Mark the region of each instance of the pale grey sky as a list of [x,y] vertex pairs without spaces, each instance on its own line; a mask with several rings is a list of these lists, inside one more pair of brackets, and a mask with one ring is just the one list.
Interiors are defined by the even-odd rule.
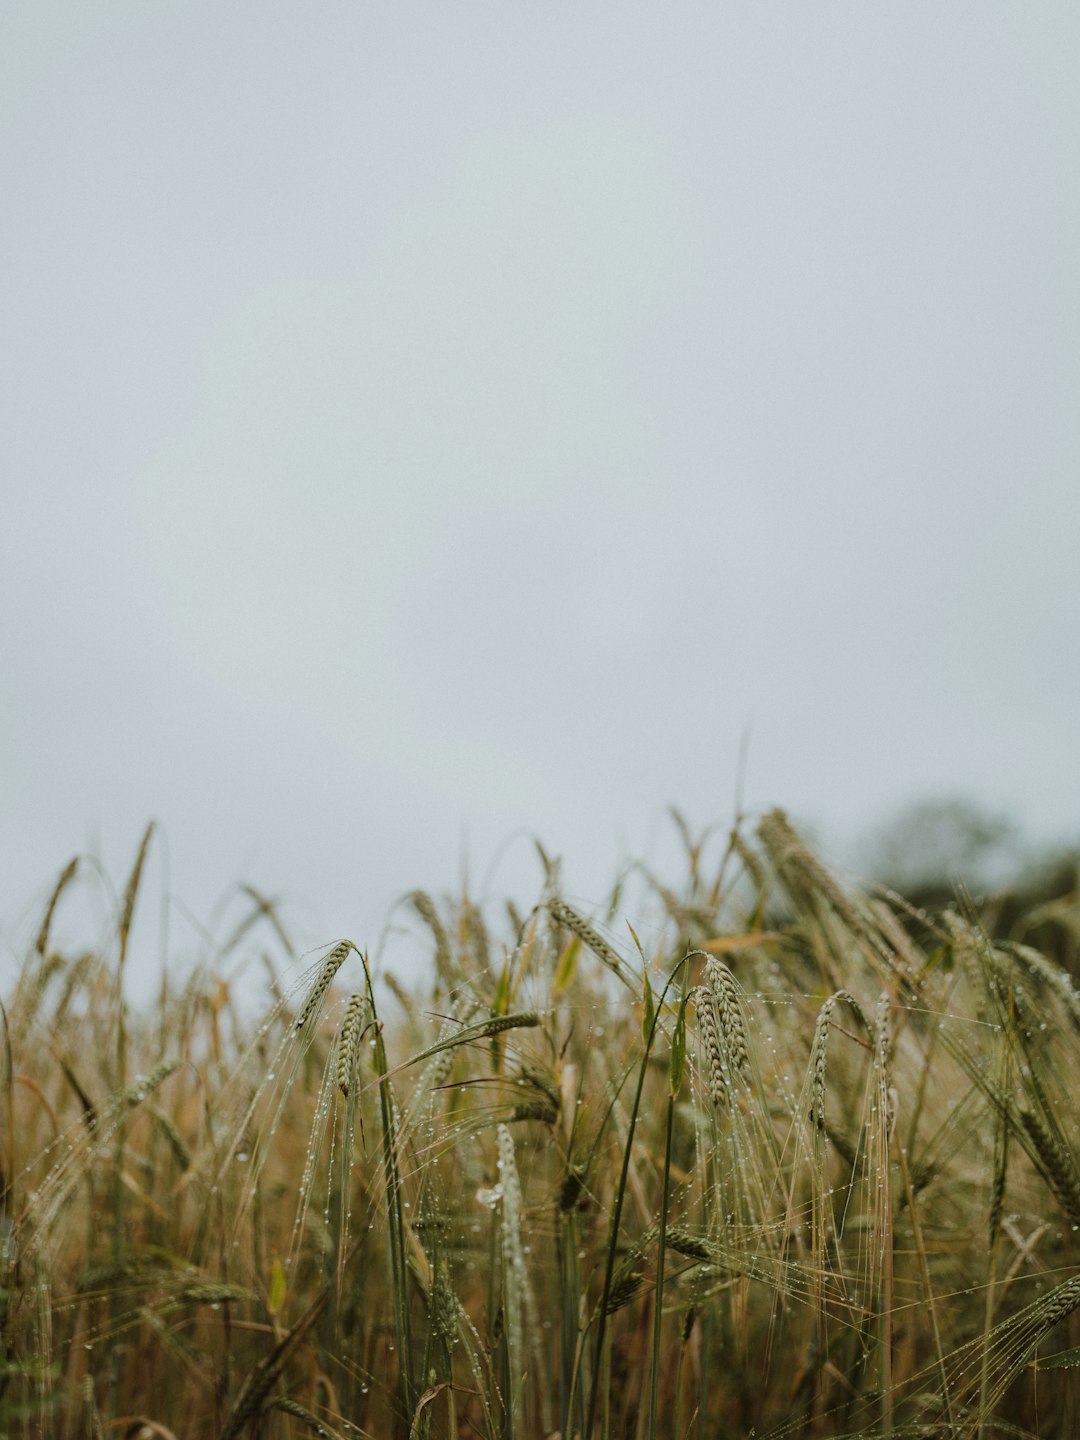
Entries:
[[[745,804],[783,804],[842,843],[910,797],[960,791],[1009,810],[1036,836],[1080,831],[1080,489],[1080,10],[1064,3],[636,6],[104,3],[76,7],[35,1],[0,18],[0,590],[2,920],[17,929],[71,853],[93,845],[121,880],[148,817],[166,827],[170,886],[199,917],[239,878],[289,897],[312,937],[374,943],[391,902],[408,887],[452,887],[466,846],[479,884],[505,838],[525,827],[565,858],[569,888],[586,904],[607,886],[623,854],[655,846],[669,801],[698,823],[731,819],[741,736],[750,731]],[[537,866],[519,837],[490,883],[531,896]]]

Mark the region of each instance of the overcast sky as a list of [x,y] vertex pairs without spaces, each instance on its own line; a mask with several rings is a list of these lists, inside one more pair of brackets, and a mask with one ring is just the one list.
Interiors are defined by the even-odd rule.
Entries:
[[1080,86],[1080,10],[1070,4],[638,5],[34,3],[0,19],[0,786],[1,918],[15,935],[75,851],[95,851],[121,884],[148,818],[164,827],[153,876],[199,919],[240,879],[285,897],[306,936],[374,944],[393,900],[410,887],[454,888],[467,855],[474,888],[532,898],[540,875],[525,832],[564,856],[568,889],[584,906],[599,900],[625,855],[662,847],[664,805],[677,803],[695,824],[731,820],[745,735],[745,808],[781,803],[842,847],[909,798],[959,791],[1011,812],[1036,837],[1080,833]]

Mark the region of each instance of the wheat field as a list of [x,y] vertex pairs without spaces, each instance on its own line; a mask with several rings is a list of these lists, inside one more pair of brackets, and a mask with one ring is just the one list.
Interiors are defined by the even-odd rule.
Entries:
[[1061,954],[1076,955],[1077,894],[995,924],[991,910],[962,893],[934,911],[834,876],[778,810],[708,842],[684,829],[686,872],[678,891],[646,875],[652,906],[648,925],[625,913],[620,889],[590,913],[561,893],[558,865],[540,849],[544,879],[529,911],[414,893],[401,907],[431,953],[429,982],[409,991],[348,938],[306,958],[292,954],[274,909],[250,891],[247,918],[183,983],[166,978],[156,1002],[135,1007],[126,997],[134,914],[154,831],[147,830],[105,946],[54,949],[53,919],[79,875],[74,862],[62,873],[2,1014],[0,1433],[14,1437],[426,1437],[712,1440],[716,1437],[1059,1437],[1080,1432],[1080,1120],[1080,992]]

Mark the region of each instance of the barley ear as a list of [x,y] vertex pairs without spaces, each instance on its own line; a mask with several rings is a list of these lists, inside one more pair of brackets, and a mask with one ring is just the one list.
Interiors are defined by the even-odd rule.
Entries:
[[356,950],[356,946],[350,940],[342,940],[331,949],[324,959],[301,1012],[294,1025],[294,1031],[298,1032],[310,1023],[318,1014],[327,993],[335,976],[350,952]]

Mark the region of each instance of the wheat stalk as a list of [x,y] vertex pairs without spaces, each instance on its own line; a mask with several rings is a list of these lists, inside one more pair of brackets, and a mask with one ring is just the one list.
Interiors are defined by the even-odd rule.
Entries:
[[829,1037],[833,1014],[839,1001],[846,1002],[869,1033],[874,1034],[861,1007],[848,990],[838,990],[828,997],[820,1007],[810,1052],[809,1071],[811,1079],[811,1101],[809,1113],[810,1120],[820,1131],[825,1132],[826,1066]]
[[765,890],[767,882],[766,870],[760,858],[743,836],[737,827],[730,832],[730,847],[741,861],[745,870],[759,894]]
[[342,1097],[348,1097],[359,1068],[359,1053],[367,1007],[366,996],[358,991],[350,997],[342,1023],[338,1038],[335,1080]]
[[358,948],[350,940],[342,940],[333,947],[325,957],[299,1016],[294,1023],[294,1032],[300,1032],[318,1013],[336,974],[350,953]]
[[586,919],[559,898],[552,898],[548,903],[547,909],[557,921],[574,934],[621,980],[628,986],[632,984],[621,959],[613,948]]
[[726,1110],[728,1102],[728,1088],[721,1028],[712,991],[704,986],[698,986],[691,992],[697,1016],[703,1054],[703,1068],[709,1093],[717,1110]]
[[1040,1110],[1030,1108],[1024,1100],[1017,1106],[1020,1123],[1030,1140],[1041,1163],[1041,1168],[1052,1190],[1074,1225],[1080,1224],[1080,1181],[1073,1158],[1058,1134],[1053,1131]]
[[341,1440],[341,1432],[325,1424],[318,1416],[291,1397],[278,1397],[272,1402],[270,1407],[302,1421],[320,1440]]
[[859,907],[840,887],[828,869],[803,841],[782,810],[774,809],[759,822],[758,833],[764,847],[793,899],[811,905],[817,896],[855,933],[865,931],[864,917]]
[[507,1336],[512,1371],[516,1376],[523,1354],[523,1298],[526,1276],[525,1264],[520,1233],[523,1203],[512,1135],[506,1124],[499,1124],[496,1130],[499,1169],[502,1194],[502,1242],[504,1289],[504,1303],[507,1321]]
[[716,1016],[732,1071],[739,1071],[748,1077],[751,1069],[745,1025],[740,1003],[739,986],[729,967],[714,957],[710,957],[706,963],[705,972],[715,1005]]

